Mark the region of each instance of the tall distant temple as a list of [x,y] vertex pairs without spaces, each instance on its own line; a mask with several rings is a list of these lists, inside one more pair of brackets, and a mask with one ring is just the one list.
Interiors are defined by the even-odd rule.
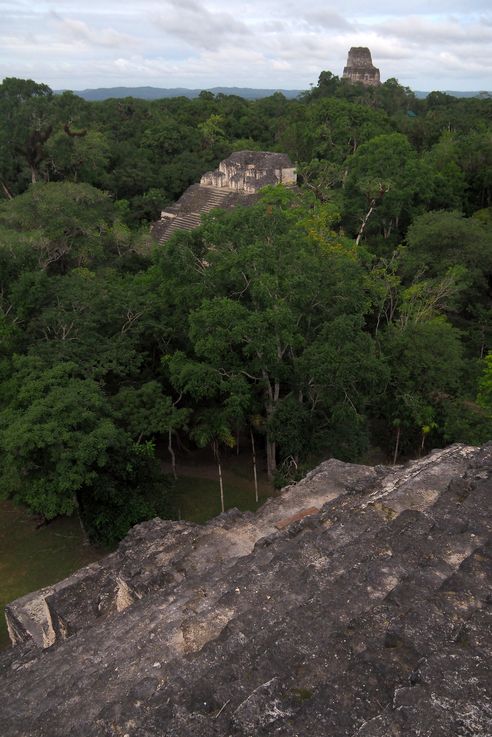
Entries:
[[352,47],[348,53],[347,64],[343,71],[343,78],[350,80],[353,83],[360,83],[366,86],[378,86],[381,84],[380,79],[380,70],[373,65],[370,49],[366,47]]

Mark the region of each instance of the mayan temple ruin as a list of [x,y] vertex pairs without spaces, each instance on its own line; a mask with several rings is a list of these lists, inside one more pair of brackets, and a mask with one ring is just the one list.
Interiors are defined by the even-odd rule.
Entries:
[[380,70],[373,65],[370,49],[366,47],[352,47],[349,51],[346,65],[343,71],[343,78],[349,80],[353,83],[360,83],[366,86],[377,86],[381,84],[380,79]]
[[161,219],[152,225],[152,233],[160,244],[168,240],[176,230],[190,230],[200,225],[201,215],[217,208],[229,209],[238,205],[249,205],[256,201],[259,190],[268,185],[282,184],[286,186],[294,186],[296,182],[296,171],[287,154],[280,153],[244,150],[232,153],[227,159],[220,162],[217,170],[206,172],[201,178],[200,183],[191,185],[176,203],[166,207],[161,213]]

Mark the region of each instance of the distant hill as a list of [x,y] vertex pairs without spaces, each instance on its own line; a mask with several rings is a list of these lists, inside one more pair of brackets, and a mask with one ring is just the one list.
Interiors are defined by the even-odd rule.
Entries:
[[[112,98],[120,98],[131,97],[150,100],[183,96],[190,98],[197,98],[202,90],[198,89],[176,88],[159,88],[146,86],[144,87],[123,87],[88,89],[80,91],[73,90],[76,95],[88,101],[100,101]],[[277,92],[281,92],[287,99],[295,99],[303,90],[263,89],[231,87],[215,87],[205,90],[215,94],[234,95],[248,99],[259,99],[271,96]],[[60,94],[66,90],[56,90],[55,94]]]
[[[471,98],[492,95],[492,93],[488,92],[478,91],[457,91],[443,90],[445,94],[459,98]],[[414,93],[418,99],[422,99],[426,98],[430,93],[430,91],[415,91]]]
[[[89,89],[79,91],[73,90],[74,94],[88,101],[101,101],[112,98],[122,98],[131,97],[148,100],[177,97],[197,98],[202,90],[198,89],[178,88],[160,88],[148,86],[142,87],[120,87]],[[293,99],[306,90],[265,89],[234,87],[214,87],[206,90],[214,94],[235,95],[250,100],[266,98],[280,91],[287,99]],[[459,98],[470,98],[490,94],[476,91],[450,91],[446,90],[445,93]],[[426,98],[430,91],[415,91],[416,97],[420,99]],[[55,90],[55,94],[60,94],[66,90]]]

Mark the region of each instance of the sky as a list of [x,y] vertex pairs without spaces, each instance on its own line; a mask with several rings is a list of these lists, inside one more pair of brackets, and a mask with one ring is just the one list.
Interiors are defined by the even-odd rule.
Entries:
[[369,46],[374,63],[380,69],[382,81],[392,77],[415,90],[492,90],[492,0],[414,0],[403,3],[398,0],[349,0],[332,4],[327,0],[132,0],[0,0],[0,78],[11,77],[30,78],[56,89],[80,90],[94,87],[139,86],[205,88],[219,86],[296,89],[306,89],[315,84],[322,69],[341,76],[350,46]]

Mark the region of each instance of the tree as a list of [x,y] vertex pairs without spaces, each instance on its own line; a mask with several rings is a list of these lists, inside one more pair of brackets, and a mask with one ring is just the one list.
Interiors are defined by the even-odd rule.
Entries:
[[492,420],[492,353],[490,353],[486,356],[483,373],[480,379],[479,383],[478,404],[488,412]]
[[108,465],[111,452],[125,444],[124,437],[111,418],[109,407],[100,387],[93,380],[80,378],[74,364],[58,364],[52,368],[44,369],[38,360],[19,358],[14,362],[15,374],[4,388],[2,400],[0,443],[2,450],[2,494],[25,504],[32,510],[49,520],[59,515],[71,515],[80,505],[80,495],[93,484],[96,477]]
[[175,456],[172,443],[172,436],[174,432],[185,424],[189,414],[189,409],[176,407],[177,402],[173,402],[171,398],[163,394],[161,385],[156,381],[150,381],[138,388],[132,387],[124,387],[112,398],[111,402],[117,419],[138,445],[146,438],[153,438],[159,435],[168,435],[168,449],[171,456],[173,476],[177,479]]
[[66,181],[83,182],[98,187],[105,181],[106,173],[110,163],[110,145],[105,135],[97,130],[82,130],[74,133],[66,125],[64,130],[60,130],[51,137],[46,146],[46,157],[51,179]]
[[[304,427],[305,445],[295,453],[304,453],[316,430],[317,414],[326,410],[326,405],[312,397],[311,386],[315,382],[316,358],[331,340],[331,335],[324,340],[318,336],[342,314],[362,316],[368,304],[361,267],[355,253],[333,237],[333,246],[314,228],[310,218],[311,212],[294,193],[278,188],[265,191],[259,205],[230,212],[218,212],[210,216],[196,236],[208,249],[202,256],[207,265],[199,269],[199,289],[189,315],[189,345],[186,349],[187,385],[204,394],[206,400],[226,402],[236,418],[251,416],[252,407],[259,406],[265,435],[268,475],[273,478],[278,458],[277,440],[280,430],[282,409],[295,399],[299,406],[298,419],[309,418]],[[348,379],[340,402],[360,403]],[[283,438],[283,452],[290,452],[291,442]],[[183,373],[177,390],[186,391]],[[332,381],[332,375],[328,369],[322,383]],[[363,321],[359,320],[353,333],[361,332]],[[354,341],[348,340],[349,350],[354,347]],[[329,403],[328,393],[323,397]]]
[[386,240],[394,233],[398,234],[411,217],[417,196],[425,199],[424,184],[419,175],[419,167],[416,155],[406,137],[397,133],[387,135],[377,136],[370,141],[359,146],[349,163],[349,173],[344,191],[344,214],[353,231],[360,239],[364,233],[381,233]]
[[335,95],[339,87],[340,79],[335,75],[334,75],[329,71],[322,71],[319,76],[317,85],[306,95],[310,100],[315,100],[324,97],[330,97]]
[[430,319],[407,323],[403,329],[391,324],[381,337],[381,349],[383,358],[389,369],[389,378],[380,404],[385,419],[386,431],[395,434],[395,449],[394,460],[396,461],[398,447],[403,445],[407,452],[415,452],[431,429],[443,429],[444,403],[459,393],[464,367],[463,352],[458,333],[443,316],[435,316]]
[[400,85],[397,79],[393,78],[389,78],[375,90],[377,104],[381,106],[389,115],[395,115],[402,112],[406,113],[408,110],[412,110],[416,102],[416,97],[409,87],[405,87]]
[[[53,131],[53,116],[50,106],[52,91],[47,85],[37,83],[32,80],[25,80],[13,78],[5,78],[0,86],[0,182],[5,196],[10,199],[12,195],[24,189],[28,179],[34,184],[39,178],[41,165],[45,157],[45,145]],[[19,181],[19,170],[27,166],[28,174]]]
[[304,125],[305,135],[312,144],[306,153],[305,160],[313,158],[325,159],[336,164],[343,164],[349,156],[354,154],[360,145],[367,143],[376,136],[388,133],[391,129],[386,115],[367,106],[332,98],[325,98],[310,104],[307,113],[307,119]]
[[[241,410],[241,394],[244,399],[244,381],[241,388],[237,381],[225,377],[213,366],[197,361],[181,352],[166,357],[172,384],[181,394],[193,400],[194,410],[191,422],[190,435],[199,447],[211,446],[217,465],[221,503],[221,512],[225,511],[224,493],[220,452],[221,443],[233,448],[234,443],[233,428]],[[235,388],[239,390],[239,394],[235,393]]]
[[0,223],[12,230],[35,233],[34,243],[39,267],[47,270],[64,273],[70,267],[90,264],[104,255],[104,236],[109,230],[113,217],[111,201],[106,194],[86,184],[60,183],[35,184],[26,192],[0,206]]
[[406,239],[408,246],[407,260],[408,268],[414,270],[418,267],[425,269],[430,276],[442,275],[451,267],[459,264],[466,268],[475,280],[479,280],[480,287],[484,286],[484,279],[492,270],[492,237],[489,231],[477,218],[465,218],[460,212],[437,211],[425,213],[415,218],[408,231]]
[[148,444],[136,446],[129,435],[118,424],[100,384],[82,376],[75,364],[60,363],[46,369],[40,360],[32,357],[14,358],[12,375],[4,383],[1,395],[0,429],[1,469],[0,495],[25,505],[32,511],[50,520],[58,516],[78,513],[84,528],[92,538],[112,543],[124,536],[130,527],[140,521],[167,511],[166,486],[154,457],[153,447]]
[[465,196],[466,184],[465,177],[460,164],[460,152],[462,143],[457,136],[449,131],[444,131],[439,141],[423,157],[423,165],[428,167],[425,177],[431,182],[430,193],[430,198],[427,204],[427,208],[433,210],[462,210]]
[[419,271],[432,279],[443,279],[445,274],[459,270],[461,287],[450,313],[455,325],[466,331],[466,339],[469,343],[472,355],[481,357],[490,349],[492,340],[491,319],[492,236],[488,227],[477,218],[465,218],[461,213],[439,211],[422,214],[414,220],[407,233],[407,242],[408,246],[402,265],[405,275]]

